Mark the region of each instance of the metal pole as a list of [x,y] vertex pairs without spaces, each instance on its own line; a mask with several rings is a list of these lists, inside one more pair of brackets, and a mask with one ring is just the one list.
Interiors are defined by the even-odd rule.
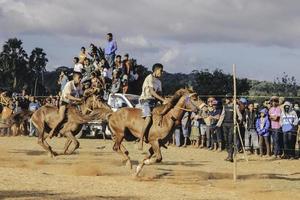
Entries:
[[233,179],[235,183],[237,179],[237,138],[236,129],[237,121],[236,116],[237,118],[236,107],[237,109],[236,100],[236,66],[237,65],[233,64],[233,90],[234,92],[233,97],[234,115],[233,117],[234,121],[234,127],[233,131],[234,137],[233,136],[234,148],[234,154],[233,158],[234,160],[233,175]]

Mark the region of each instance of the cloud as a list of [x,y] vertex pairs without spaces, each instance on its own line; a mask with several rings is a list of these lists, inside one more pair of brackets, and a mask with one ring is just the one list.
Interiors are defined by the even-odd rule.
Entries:
[[168,50],[162,55],[162,56],[160,60],[162,61],[160,62],[169,63],[175,60],[179,54],[180,52],[178,48],[172,48]]

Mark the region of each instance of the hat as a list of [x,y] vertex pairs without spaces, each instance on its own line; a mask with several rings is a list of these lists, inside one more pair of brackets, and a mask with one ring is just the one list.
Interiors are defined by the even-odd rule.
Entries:
[[288,106],[291,107],[292,105],[289,101],[285,101],[283,105],[284,107]]
[[265,108],[264,108],[260,110],[260,113],[264,113],[266,116],[268,114],[268,110]]
[[242,97],[242,98],[239,99],[239,101],[245,105],[246,105],[248,101],[247,100],[247,99]]
[[225,96],[226,99],[230,99],[234,97],[233,96],[231,93],[227,93]]
[[217,102],[219,101],[215,100],[213,102],[212,100],[212,105],[217,105],[219,103]]

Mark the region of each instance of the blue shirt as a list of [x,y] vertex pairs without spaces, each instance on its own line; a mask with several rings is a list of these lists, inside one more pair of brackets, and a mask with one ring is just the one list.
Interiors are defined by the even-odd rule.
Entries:
[[117,49],[117,43],[113,40],[109,42],[108,42],[104,50],[105,50],[105,53],[106,55],[115,54],[115,52]]
[[39,104],[35,102],[31,102],[29,105],[29,110],[31,111],[35,111],[39,108]]

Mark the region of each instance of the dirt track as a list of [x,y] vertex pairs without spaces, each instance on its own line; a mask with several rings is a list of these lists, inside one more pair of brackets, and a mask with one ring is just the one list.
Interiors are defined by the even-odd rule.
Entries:
[[[224,161],[225,153],[210,152],[206,150],[195,149],[190,147],[185,149],[173,147],[163,150],[163,163],[146,167],[139,178],[134,178],[131,171],[121,162],[121,157],[112,150],[112,141],[85,139],[80,140],[81,147],[76,154],[69,156],[60,156],[54,159],[49,158],[45,152],[38,146],[36,138],[20,137],[2,137],[0,141],[0,199],[122,199],[217,199],[221,200],[244,199],[290,199],[300,199],[300,160],[293,161],[262,159],[252,156],[249,163],[239,160],[238,169],[240,179],[236,185],[232,183],[232,164]],[[135,164],[145,156],[138,151],[133,143],[125,143]],[[51,142],[56,150],[62,151],[64,139],[55,139]]]

